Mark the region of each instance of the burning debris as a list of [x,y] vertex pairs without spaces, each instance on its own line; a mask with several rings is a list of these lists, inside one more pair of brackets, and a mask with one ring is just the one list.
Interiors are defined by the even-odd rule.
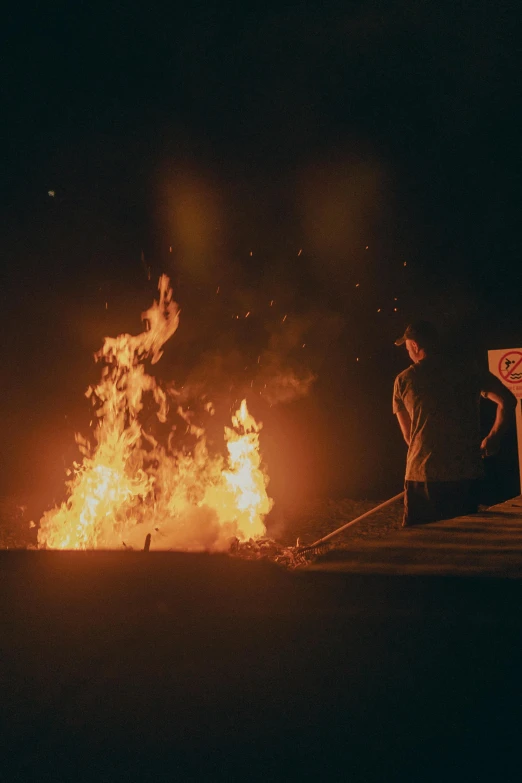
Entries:
[[232,556],[250,560],[269,560],[277,564],[291,569],[306,565],[313,558],[315,553],[309,552],[301,553],[299,547],[289,547],[283,546],[272,539],[264,537],[256,539],[250,539],[247,541],[241,541],[236,538],[231,542],[229,553]]
[[61,505],[45,513],[40,523],[38,543],[41,548],[74,549],[123,548],[142,549],[146,536],[150,549],[173,549],[189,551],[227,551],[234,537],[242,547],[244,542],[256,541],[265,534],[264,518],[273,504],[266,492],[268,478],[261,464],[259,437],[261,426],[250,414],[245,399],[232,417],[232,427],[224,427],[227,456],[209,453],[204,428],[194,424],[189,413],[179,405],[177,413],[185,421],[188,434],[193,440],[192,448],[176,448],[171,436],[166,446],[144,429],[141,414],[146,403],[154,405],[157,419],[165,426],[169,407],[167,394],[145,370],[145,360],[155,363],[161,358],[163,345],[179,327],[179,307],[173,300],[168,277],[164,275],[159,280],[159,299],[141,316],[147,328],[138,335],[123,334],[113,338],[108,337],[94,358],[104,363],[100,382],[86,391],[97,416],[93,444],[81,435],[75,436],[84,459],[74,465],[67,487],[68,498]]

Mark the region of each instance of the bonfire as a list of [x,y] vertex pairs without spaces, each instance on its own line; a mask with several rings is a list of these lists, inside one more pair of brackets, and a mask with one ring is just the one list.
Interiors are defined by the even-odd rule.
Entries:
[[[164,274],[158,281],[159,298],[142,316],[145,330],[136,335],[125,334],[105,338],[102,348],[94,357],[102,364],[101,380],[86,391],[95,412],[95,425],[89,438],[77,433],[76,438],[82,457],[71,469],[66,484],[67,497],[62,504],[45,513],[40,522],[38,544],[40,548],[61,549],[142,549],[147,539],[151,549],[173,549],[185,551],[229,551],[232,544],[261,541],[266,534],[264,519],[273,504],[267,493],[268,476],[262,464],[259,448],[259,432],[262,425],[251,416],[245,399],[231,418],[231,425],[224,427],[225,451],[211,454],[203,427],[195,423],[190,411],[177,404],[175,413],[193,442],[192,448],[175,446],[175,424],[165,444],[145,427],[144,405],[152,405],[158,421],[166,425],[175,394],[166,391],[146,369],[146,363],[153,365],[161,359],[163,347],[179,327],[180,309],[173,299],[168,277]],[[207,402],[207,415],[213,415],[213,405]]]

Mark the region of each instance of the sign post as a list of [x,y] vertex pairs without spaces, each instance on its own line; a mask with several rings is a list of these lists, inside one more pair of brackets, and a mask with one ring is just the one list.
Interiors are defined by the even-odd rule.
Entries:
[[518,453],[521,494],[522,492],[522,348],[512,349],[492,350],[488,351],[489,371],[498,377],[502,382],[517,398],[516,419]]

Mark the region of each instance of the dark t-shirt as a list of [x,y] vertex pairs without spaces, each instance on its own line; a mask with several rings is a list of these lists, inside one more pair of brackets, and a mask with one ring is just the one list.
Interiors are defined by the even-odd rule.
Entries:
[[408,450],[405,479],[412,481],[454,481],[479,478],[484,474],[480,449],[481,441],[479,411],[480,394],[486,385],[486,375],[474,368],[440,356],[429,356],[400,373],[395,380],[393,396],[393,412],[407,411],[412,422],[410,445]]

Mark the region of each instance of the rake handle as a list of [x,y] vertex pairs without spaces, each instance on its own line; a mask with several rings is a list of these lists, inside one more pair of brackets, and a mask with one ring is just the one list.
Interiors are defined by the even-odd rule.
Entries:
[[364,513],[353,520],[345,524],[339,528],[328,534],[312,544],[305,547],[299,547],[298,551],[300,552],[314,548],[324,543],[342,532],[351,526],[374,513],[400,499],[404,497],[404,490],[402,492],[385,501],[372,509]]

